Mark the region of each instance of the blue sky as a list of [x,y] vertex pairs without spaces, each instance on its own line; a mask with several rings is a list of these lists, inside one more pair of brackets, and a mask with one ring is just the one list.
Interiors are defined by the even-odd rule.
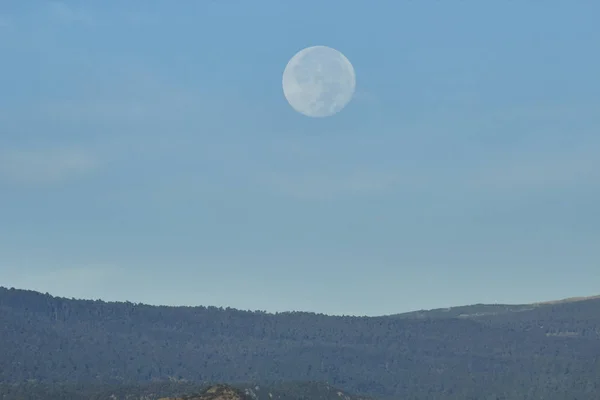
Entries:
[[[11,0],[0,3],[0,284],[71,297],[181,305],[212,305],[273,311],[304,310],[336,314],[374,315],[481,302],[521,303],[600,293],[600,29],[597,25],[600,3],[555,1],[518,3],[374,1],[152,1],[54,2]],[[353,64],[357,75],[356,96],[345,110],[331,118],[311,119],[293,111],[283,96],[280,78],[287,62],[300,48],[322,44],[341,50]]]

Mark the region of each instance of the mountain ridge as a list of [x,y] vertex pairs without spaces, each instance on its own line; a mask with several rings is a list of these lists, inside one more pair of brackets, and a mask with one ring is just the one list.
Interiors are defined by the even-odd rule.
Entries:
[[527,309],[531,307],[559,304],[600,299],[600,295],[581,296],[527,303],[478,303],[446,307],[442,307],[427,309],[421,309],[396,313],[369,316],[363,315],[349,315],[329,314],[311,311],[294,310],[275,312],[269,312],[261,310],[246,310],[238,308],[209,305],[173,305],[151,304],[139,302],[133,302],[129,300],[117,301],[110,301],[99,299],[66,297],[29,289],[10,287],[0,285],[0,291],[17,291],[39,296],[49,296],[54,299],[61,300],[72,300],[94,302],[101,302],[107,304],[133,304],[139,306],[154,307],[177,308],[188,308],[203,307],[234,310],[236,311],[253,313],[258,312],[270,315],[291,314],[289,313],[316,315],[335,317],[347,317],[370,318],[391,317],[408,315],[420,313],[442,312],[473,307],[506,308],[518,310]]
[[321,381],[358,395],[386,398],[440,399],[499,398],[522,399],[522,388],[526,386],[528,395],[550,400],[576,397],[580,400],[598,400],[591,394],[600,392],[600,299],[558,303],[524,309],[497,305],[476,305],[410,315],[371,317],[339,316],[297,312],[271,314],[216,307],[176,307],[143,305],[127,302],[105,302],[97,300],[72,300],[19,289],[0,289],[0,341],[0,381],[9,384],[28,381],[49,384],[76,382],[125,384],[169,380],[195,382],[262,382]]

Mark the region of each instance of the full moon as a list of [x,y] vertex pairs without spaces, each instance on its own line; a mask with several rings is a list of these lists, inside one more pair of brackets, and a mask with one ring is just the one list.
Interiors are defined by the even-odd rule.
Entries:
[[355,71],[349,60],[339,51],[326,46],[313,46],[301,50],[290,59],[283,73],[282,85],[284,94],[291,107],[298,112],[310,117],[326,117],[334,115],[343,109],[350,101],[354,94],[356,84]]

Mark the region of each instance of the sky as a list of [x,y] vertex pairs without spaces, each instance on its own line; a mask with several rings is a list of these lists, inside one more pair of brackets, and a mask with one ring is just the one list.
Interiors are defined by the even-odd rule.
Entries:
[[[209,305],[271,311],[297,310],[350,315],[376,315],[477,303],[523,303],[600,294],[600,35],[598,2],[445,2],[308,0],[301,2],[275,0],[62,2],[3,0],[0,4],[0,286],[30,289],[66,297],[175,305]],[[281,86],[283,69],[295,52],[312,45],[327,45],[344,53],[356,70],[356,95],[344,110],[330,118],[310,118],[294,111],[286,101]]]

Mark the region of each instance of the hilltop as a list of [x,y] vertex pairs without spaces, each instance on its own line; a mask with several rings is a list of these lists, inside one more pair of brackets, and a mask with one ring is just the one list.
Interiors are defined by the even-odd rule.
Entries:
[[272,314],[211,307],[170,307],[59,298],[37,292],[0,288],[0,329],[0,381],[8,384],[27,381],[40,383],[136,384],[155,381],[185,381],[196,384],[211,382],[254,382],[260,386],[293,381],[327,382],[351,393],[388,398],[433,399],[502,398],[518,399],[543,397],[549,400],[566,398],[593,399],[600,389],[600,298],[522,306],[477,305],[380,317],[348,317],[303,313]]

